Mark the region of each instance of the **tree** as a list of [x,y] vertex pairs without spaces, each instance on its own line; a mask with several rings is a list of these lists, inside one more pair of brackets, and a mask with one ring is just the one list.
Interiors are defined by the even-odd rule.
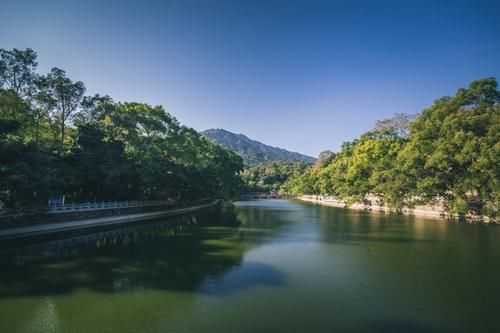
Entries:
[[46,200],[50,191],[50,186],[52,174],[52,164],[48,155],[36,143],[24,143],[21,125],[18,121],[0,119],[0,208],[2,205],[11,206],[19,206],[28,205],[40,202],[40,199]]
[[412,125],[408,143],[397,158],[410,183],[411,194],[420,198],[424,202],[431,202],[441,197],[448,210],[461,215],[474,214],[486,214],[493,216],[498,215],[499,186],[498,181],[500,174],[498,167],[500,163],[500,93],[497,89],[497,83],[492,77],[471,82],[467,89],[459,89],[455,97],[447,97],[437,100],[432,106],[421,113]]
[[322,168],[329,164],[333,159],[335,157],[335,153],[334,153],[330,150],[325,150],[320,153],[317,160],[316,161],[314,166],[317,168]]
[[76,123],[104,123],[106,121],[105,117],[110,117],[115,110],[116,105],[110,96],[106,95],[102,96],[98,94],[92,96],[85,96],[82,100],[81,105],[81,109],[76,118]]
[[11,97],[10,113],[12,117],[16,117],[18,106],[22,101],[22,99],[31,96],[34,90],[34,84],[36,77],[35,70],[38,64],[36,61],[37,55],[32,49],[20,50],[14,48],[13,50],[0,49],[0,90],[6,91]]
[[66,128],[72,117],[79,106],[85,92],[85,86],[81,81],[73,82],[67,77],[65,71],[58,68],[52,68],[50,73],[40,79],[41,96],[45,97],[41,100],[46,102],[45,106],[49,109],[52,108],[53,115],[59,125],[60,133],[60,142],[62,148],[64,145]]
[[395,115],[391,118],[381,120],[377,121],[373,131],[381,135],[397,136],[403,138],[407,137],[409,130],[409,125],[411,122],[411,118],[408,114],[404,113],[395,113]]
[[14,48],[12,51],[0,49],[0,85],[7,90],[11,90],[20,97],[27,97],[32,91],[35,74],[34,72],[38,64],[36,61],[37,55],[32,49],[20,50]]
[[85,201],[108,200],[125,200],[131,197],[128,189],[130,165],[124,153],[124,145],[122,142],[109,139],[101,127],[97,124],[89,122],[87,123],[80,123],[76,130],[75,141],[76,145],[72,148],[71,153],[65,157],[66,167],[74,170],[72,179],[67,182],[66,192],[75,193],[76,199]]
[[[241,183],[240,175],[243,165],[240,157],[212,143],[193,129],[183,126],[160,106],[152,106],[142,103],[116,103],[108,96],[97,95],[84,97],[85,88],[83,83],[71,81],[63,70],[54,67],[45,77],[34,74],[36,55],[32,50],[21,51],[15,50],[10,51],[0,50],[0,206],[19,206],[45,203],[52,195],[64,193],[68,201],[107,200],[174,199],[187,202],[202,199],[234,197],[240,189]],[[72,140],[66,140],[70,133]],[[59,148],[65,148],[62,155]]]
[[348,202],[361,201],[369,194],[375,194],[391,207],[399,210],[404,207],[411,207],[418,203],[442,203],[448,212],[462,216],[469,215],[487,215],[495,219],[498,215],[500,188],[498,181],[500,176],[500,99],[498,84],[494,78],[487,78],[471,82],[468,88],[460,88],[455,96],[440,98],[431,106],[419,114],[413,122],[406,114],[397,114],[392,118],[377,122],[374,129],[361,135],[359,139],[343,144],[340,151],[329,163],[306,170],[303,174],[295,176],[283,186],[284,190],[296,194],[321,194],[334,195]]

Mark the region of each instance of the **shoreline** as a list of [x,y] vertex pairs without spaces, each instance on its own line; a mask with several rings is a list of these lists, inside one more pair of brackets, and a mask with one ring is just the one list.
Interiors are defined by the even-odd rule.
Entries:
[[115,216],[71,221],[29,225],[17,227],[7,228],[0,230],[0,240],[7,240],[19,238],[44,235],[54,233],[84,229],[104,227],[104,226],[121,225],[146,220],[163,217],[174,216],[181,215],[197,211],[217,205],[220,201],[215,199],[215,201],[205,204],[183,208],[144,213]]
[[[350,205],[343,201],[335,198],[316,195],[303,195],[295,197],[295,199],[299,200],[327,206],[372,212],[377,212],[389,214],[399,214],[392,209],[384,205],[376,204],[376,197],[372,196],[367,198],[366,203],[362,203],[358,202]],[[452,215],[446,212],[443,207],[436,205],[418,205],[413,208],[403,208],[400,214],[408,216],[412,216],[426,218],[443,220],[460,221],[460,217],[457,215]],[[497,224],[497,222],[485,216],[481,217],[471,217],[467,216],[463,218],[466,223],[472,223]],[[375,201],[375,205],[371,203]]]

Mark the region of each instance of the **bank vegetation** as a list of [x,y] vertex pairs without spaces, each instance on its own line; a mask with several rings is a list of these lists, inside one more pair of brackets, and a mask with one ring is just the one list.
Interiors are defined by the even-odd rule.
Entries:
[[374,128],[353,141],[343,143],[339,152],[335,154],[329,154],[304,172],[295,174],[282,188],[283,192],[298,195],[321,195],[337,198],[349,204],[362,202],[369,196],[376,196],[380,202],[396,212],[419,205],[442,205],[445,211],[451,215],[464,217],[471,216],[485,216],[498,221],[499,208],[500,150],[500,93],[495,78],[485,78],[473,82],[466,88],[459,89],[454,96],[440,98],[414,118],[404,114],[396,114],[393,118],[379,121]]
[[66,201],[89,201],[173,199],[179,201],[190,201],[213,198],[233,198],[239,191],[242,183],[240,173],[243,167],[242,159],[232,152],[212,143],[193,129],[183,126],[160,106],[153,106],[138,102],[117,102],[107,95],[87,95],[84,83],[70,79],[64,70],[55,67],[47,74],[37,74],[37,54],[32,50],[0,50],[0,207],[11,207],[44,204],[51,198],[65,197]]

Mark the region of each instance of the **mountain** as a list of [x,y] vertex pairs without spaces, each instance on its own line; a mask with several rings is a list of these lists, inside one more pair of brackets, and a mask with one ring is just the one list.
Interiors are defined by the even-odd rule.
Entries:
[[242,134],[237,134],[221,129],[209,129],[201,132],[201,134],[221,146],[232,150],[241,156],[246,164],[248,165],[271,161],[300,161],[309,163],[313,163],[316,159],[312,157],[295,152],[291,152],[281,148],[273,147],[251,139]]

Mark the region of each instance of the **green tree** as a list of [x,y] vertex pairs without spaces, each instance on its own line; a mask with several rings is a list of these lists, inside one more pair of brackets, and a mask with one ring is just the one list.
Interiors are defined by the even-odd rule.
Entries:
[[13,50],[0,49],[0,89],[5,94],[4,99],[8,96],[10,103],[3,104],[5,112],[13,119],[18,118],[18,111],[19,105],[23,103],[23,98],[28,98],[34,93],[34,83],[36,79],[35,70],[38,64],[36,61],[37,55],[32,49],[20,50],[14,48]]
[[95,200],[175,199],[187,202],[200,199],[231,198],[237,194],[241,185],[240,175],[243,165],[240,157],[212,143],[192,129],[183,126],[160,106],[152,106],[142,103],[116,103],[108,96],[83,96],[85,89],[83,83],[71,81],[61,69],[53,68],[47,76],[37,76],[34,72],[36,65],[36,53],[28,51],[1,51],[0,64],[0,205],[15,206],[45,203],[50,196],[64,194],[69,201]]
[[412,126],[409,141],[397,158],[410,182],[411,194],[425,202],[431,202],[442,198],[449,211],[460,215],[471,214],[486,214],[493,216],[498,214],[499,175],[500,155],[500,115],[499,107],[500,93],[498,92],[496,79],[491,78],[471,82],[468,89],[460,89],[454,97],[446,97],[439,100],[419,115]]
[[85,92],[85,85],[80,81],[74,82],[66,76],[66,74],[64,70],[57,68],[52,68],[51,72],[45,76],[40,78],[39,82],[40,90],[40,97],[39,102],[44,105],[43,108],[50,111],[59,128],[60,146],[64,148],[65,140],[66,128],[74,115],[75,112],[78,108]]
[[319,194],[334,195],[349,202],[361,201],[369,194],[375,194],[391,207],[398,210],[404,207],[411,207],[419,203],[443,203],[448,212],[462,215],[488,215],[494,219],[498,218],[500,162],[500,94],[496,80],[493,77],[471,82],[467,89],[459,89],[455,96],[441,98],[411,121],[406,114],[396,114],[393,118],[379,121],[373,130],[362,135],[359,139],[343,144],[339,153],[328,163],[319,164],[294,177],[284,185],[283,190],[295,194]]

